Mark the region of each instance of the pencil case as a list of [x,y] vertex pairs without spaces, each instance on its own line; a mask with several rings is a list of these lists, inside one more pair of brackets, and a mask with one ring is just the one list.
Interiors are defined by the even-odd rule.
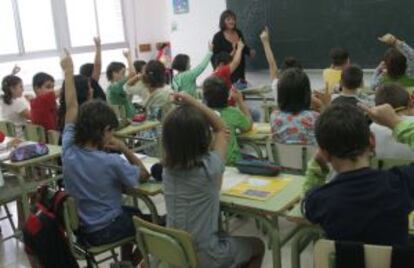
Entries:
[[266,176],[277,176],[280,172],[282,168],[281,166],[275,163],[269,161],[259,160],[241,160],[236,162],[235,166],[239,171],[241,173],[253,175]]

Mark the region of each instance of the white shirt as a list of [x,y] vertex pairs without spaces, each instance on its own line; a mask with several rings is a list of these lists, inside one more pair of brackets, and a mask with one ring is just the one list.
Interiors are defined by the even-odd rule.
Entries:
[[[410,160],[414,160],[414,151],[408,145],[397,142],[393,136],[392,132],[389,128],[381,126],[375,123],[370,126],[371,131],[374,135],[376,140],[376,157],[379,159],[393,159]],[[406,120],[414,121],[414,116],[403,116]]]
[[19,137],[23,137],[23,135],[22,126],[26,124],[27,119],[20,114],[24,111],[24,110],[29,109],[29,105],[27,101],[22,97],[15,99],[13,99],[11,104],[9,105],[5,104],[3,100],[0,100],[0,117],[2,120],[9,121],[15,124],[16,128],[16,136]]

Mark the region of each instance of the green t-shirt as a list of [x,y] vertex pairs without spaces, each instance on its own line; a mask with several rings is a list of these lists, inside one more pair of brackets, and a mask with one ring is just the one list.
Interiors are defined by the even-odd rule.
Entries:
[[236,161],[240,160],[242,158],[239,146],[237,142],[237,136],[236,138],[237,133],[236,131],[237,129],[243,132],[247,131],[251,127],[251,123],[249,118],[241,112],[239,108],[233,107],[227,107],[221,110],[217,110],[220,114],[221,118],[225,121],[230,130],[231,138],[230,136],[230,141],[228,146],[227,155],[226,165],[234,165]]
[[406,88],[414,87],[414,79],[411,78],[406,75],[404,75],[397,79],[393,79],[391,78],[387,75],[385,75],[381,81],[381,84],[393,83],[397,83]]
[[124,106],[126,113],[128,118],[131,118],[135,113],[135,109],[130,98],[128,96],[124,90],[124,86],[128,80],[127,76],[124,79],[111,83],[107,89],[107,94],[109,103],[112,105],[117,105]]

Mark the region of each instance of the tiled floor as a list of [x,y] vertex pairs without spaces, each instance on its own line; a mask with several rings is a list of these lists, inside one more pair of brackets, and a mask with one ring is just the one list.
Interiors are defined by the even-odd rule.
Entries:
[[[12,239],[0,244],[0,267],[9,268],[26,268],[30,266],[26,257],[22,243],[18,242],[14,239]],[[235,230],[233,234],[238,235],[255,236],[263,238],[266,241],[261,233],[257,230],[255,225],[252,221],[246,220],[237,220],[231,223],[231,229]],[[268,76],[268,72],[259,72],[255,73],[248,73],[248,80],[254,85],[267,83]],[[312,85],[312,89],[320,89],[323,85],[320,71],[313,71],[308,72]],[[312,260],[312,248],[308,247],[302,255],[302,268],[309,268],[313,267]],[[286,268],[291,267],[290,254],[290,245],[289,243],[282,248],[282,267]],[[286,233],[294,225],[282,219],[280,221],[280,227],[282,234]],[[11,231],[7,221],[2,221],[0,224],[2,231],[2,235],[7,236]],[[270,251],[267,251],[265,257],[264,263],[262,267],[272,267],[272,260]],[[161,196],[156,199],[157,206],[160,207],[160,212],[165,211],[162,197]],[[100,267],[109,267],[109,262],[101,265]],[[369,84],[369,75],[366,75],[366,84]],[[254,106],[259,105],[257,102],[249,104]]]

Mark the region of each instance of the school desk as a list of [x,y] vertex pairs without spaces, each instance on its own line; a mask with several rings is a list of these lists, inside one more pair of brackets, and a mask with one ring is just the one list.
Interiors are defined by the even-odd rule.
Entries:
[[[222,194],[220,197],[221,208],[223,212],[249,217],[255,219],[266,231],[266,233],[269,237],[269,246],[272,251],[273,263],[273,267],[277,268],[281,268],[281,248],[294,234],[295,230],[282,238],[279,230],[278,219],[286,210],[294,205],[299,200],[304,180],[303,176],[289,175],[281,175],[281,177],[291,178],[291,181],[280,191],[265,201],[259,201]],[[222,191],[225,191],[240,182],[255,176],[238,173],[236,168],[227,167],[225,173],[224,172]]]
[[[245,145],[249,146],[253,148],[257,154],[259,158],[263,159],[262,147],[265,147],[267,152],[271,152],[271,129],[269,123],[254,123],[252,129],[249,131],[242,133],[237,136],[238,143],[241,145]],[[269,156],[270,160],[272,160],[274,156]]]
[[161,123],[158,121],[143,121],[145,122],[137,123],[133,123],[124,128],[120,129],[115,132],[115,136],[119,138],[125,139],[129,141],[128,143],[129,147],[130,148],[135,151],[138,151],[155,145],[158,144],[158,139],[152,140],[149,143],[135,148],[133,143],[137,140],[142,140],[135,137],[137,134],[146,130],[153,129],[157,128],[161,126]]
[[[37,166],[44,166],[49,162],[58,159],[61,155],[61,147],[53,145],[47,145],[49,149],[49,154],[35,158],[29,160],[17,162],[12,162],[9,160],[0,161],[0,165],[5,172],[11,173],[15,175],[18,181],[21,191],[22,201],[22,205],[24,220],[28,217],[30,208],[29,199],[29,194],[36,190],[37,186],[43,185],[58,179],[58,175],[47,179],[43,178],[40,180],[33,180],[29,174],[33,174],[33,168]],[[47,165],[47,169],[55,166]]]

